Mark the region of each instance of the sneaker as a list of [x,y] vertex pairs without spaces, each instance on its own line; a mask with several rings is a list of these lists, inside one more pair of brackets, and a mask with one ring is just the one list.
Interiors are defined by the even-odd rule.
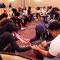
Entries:
[[21,28],[21,30],[25,30],[27,28]]

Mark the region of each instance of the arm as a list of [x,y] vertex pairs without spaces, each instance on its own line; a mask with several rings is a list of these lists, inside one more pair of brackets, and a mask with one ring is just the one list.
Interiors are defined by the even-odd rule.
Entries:
[[36,45],[32,46],[32,49],[39,51],[42,55],[49,57],[54,57],[48,52],[50,51],[47,51],[43,48],[40,46],[40,47]]
[[45,40],[41,42],[41,45],[44,47],[49,47],[51,43],[51,41],[47,41]]
[[60,48],[60,38],[59,40],[60,36],[59,34],[53,41],[52,39],[49,49],[49,51],[45,51],[47,50],[40,48],[42,47],[36,46],[32,46],[32,48],[38,51],[42,54],[48,57],[49,57],[59,56]]
[[30,47],[22,48],[19,47],[16,42],[13,36],[9,33],[8,36],[9,41],[14,48],[16,50],[20,52],[26,51],[30,49]]
[[25,39],[21,38],[19,34],[15,32],[13,32],[12,35],[23,44],[25,44],[29,43],[30,40],[29,39]]

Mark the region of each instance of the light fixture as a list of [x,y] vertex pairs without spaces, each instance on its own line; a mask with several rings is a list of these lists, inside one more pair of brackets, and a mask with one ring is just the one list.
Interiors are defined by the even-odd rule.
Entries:
[[34,0],[37,2],[41,2],[41,0]]
[[10,2],[14,2],[16,0],[9,0]]

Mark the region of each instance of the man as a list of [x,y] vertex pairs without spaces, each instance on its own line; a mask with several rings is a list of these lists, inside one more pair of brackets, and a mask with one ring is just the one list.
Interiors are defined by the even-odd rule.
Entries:
[[56,57],[60,55],[60,23],[58,22],[54,22],[50,23],[50,24],[48,28],[49,28],[49,32],[53,35],[52,36],[56,37],[51,41],[51,43],[48,51],[46,51],[46,50],[41,47],[43,46],[38,46],[36,45],[32,46],[32,48],[38,51],[45,56],[52,58],[52,57]]
[[[31,42],[33,44],[40,44],[40,42],[44,42],[41,44],[44,44],[52,40],[53,37],[52,36],[47,30],[47,28],[45,24],[43,23],[45,22],[39,22],[41,23],[37,24],[35,29],[36,33],[35,37],[31,39],[30,43]],[[35,55],[36,53],[36,58],[39,59],[43,60],[44,56],[37,51],[34,50]]]

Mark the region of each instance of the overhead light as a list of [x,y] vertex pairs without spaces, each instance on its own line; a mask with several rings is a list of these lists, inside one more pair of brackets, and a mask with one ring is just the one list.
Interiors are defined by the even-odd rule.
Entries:
[[41,0],[36,0],[36,2],[41,2]]
[[10,2],[14,2],[16,0],[9,0]]

